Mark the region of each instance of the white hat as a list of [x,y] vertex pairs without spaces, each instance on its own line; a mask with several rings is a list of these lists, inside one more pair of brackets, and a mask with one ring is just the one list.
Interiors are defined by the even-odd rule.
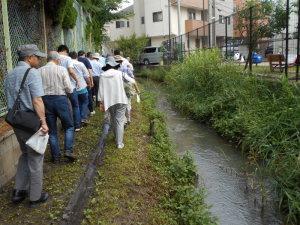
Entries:
[[92,53],[92,58],[100,59],[101,57],[99,53],[94,53],[93,55]]

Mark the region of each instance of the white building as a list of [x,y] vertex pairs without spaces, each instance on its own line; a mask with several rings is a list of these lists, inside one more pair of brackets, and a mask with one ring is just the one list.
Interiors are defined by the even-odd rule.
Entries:
[[[114,48],[114,41],[118,39],[122,36],[128,36],[135,33],[139,36],[146,35],[149,39],[149,45],[154,46],[160,46],[162,42],[169,39],[169,15],[168,0],[135,0],[133,6],[128,7],[123,11],[132,12],[133,15],[127,19],[123,19],[118,21],[114,21],[106,25],[107,34],[110,40],[110,41],[106,43],[105,51],[112,51]],[[180,15],[180,29],[182,34],[192,31],[208,23],[209,18],[208,14],[208,0],[181,0]],[[194,49],[202,44],[203,40],[202,36],[208,36],[208,31],[204,30],[201,34],[200,30],[197,35],[195,31],[184,37],[182,41],[185,42],[185,48]],[[172,38],[179,35],[177,0],[171,0],[170,15],[170,34]],[[228,2],[233,0],[224,0]],[[189,40],[186,39],[189,35]]]

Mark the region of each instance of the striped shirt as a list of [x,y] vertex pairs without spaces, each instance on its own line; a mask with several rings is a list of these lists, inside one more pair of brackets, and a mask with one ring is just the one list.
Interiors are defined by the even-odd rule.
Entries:
[[66,93],[72,93],[73,89],[68,72],[64,67],[57,65],[56,64],[52,62],[48,62],[46,65],[40,68],[41,75],[42,79],[43,87],[45,95],[66,95]]
[[102,65],[98,60],[94,59],[90,61],[92,66],[93,75],[94,77],[96,76],[100,76],[104,71],[102,69],[103,66],[106,66],[104,65]]

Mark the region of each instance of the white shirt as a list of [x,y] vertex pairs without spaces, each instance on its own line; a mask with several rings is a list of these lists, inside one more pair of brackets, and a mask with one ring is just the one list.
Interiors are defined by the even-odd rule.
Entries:
[[71,57],[64,55],[60,54],[59,62],[60,66],[62,66],[67,69],[72,68],[74,69],[73,61],[72,61]]
[[103,72],[102,67],[105,66],[101,64],[98,60],[94,59],[90,61],[91,63],[93,74],[93,76],[100,76]]
[[[87,86],[86,80],[89,76],[89,73],[87,69],[84,64],[80,62],[77,60],[72,59],[72,61],[74,68],[75,73],[77,78],[79,82],[76,89],[78,91],[80,91],[86,88]],[[71,79],[73,86],[76,86],[76,83],[74,79],[72,77]]]
[[122,72],[114,69],[111,69],[101,74],[100,78],[99,83],[98,97],[99,101],[102,101],[104,105],[105,111],[112,106],[116,104],[128,104],[128,99],[125,92],[124,88],[123,77],[130,83],[134,84],[135,80],[127,75],[128,74],[122,74]]

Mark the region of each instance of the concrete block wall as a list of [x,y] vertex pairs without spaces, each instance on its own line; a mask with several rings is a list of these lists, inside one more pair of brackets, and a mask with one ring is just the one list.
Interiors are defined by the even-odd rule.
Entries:
[[18,160],[21,153],[18,142],[15,135],[14,134],[13,130],[9,130],[0,136],[0,188],[4,185],[11,179],[15,176]]

